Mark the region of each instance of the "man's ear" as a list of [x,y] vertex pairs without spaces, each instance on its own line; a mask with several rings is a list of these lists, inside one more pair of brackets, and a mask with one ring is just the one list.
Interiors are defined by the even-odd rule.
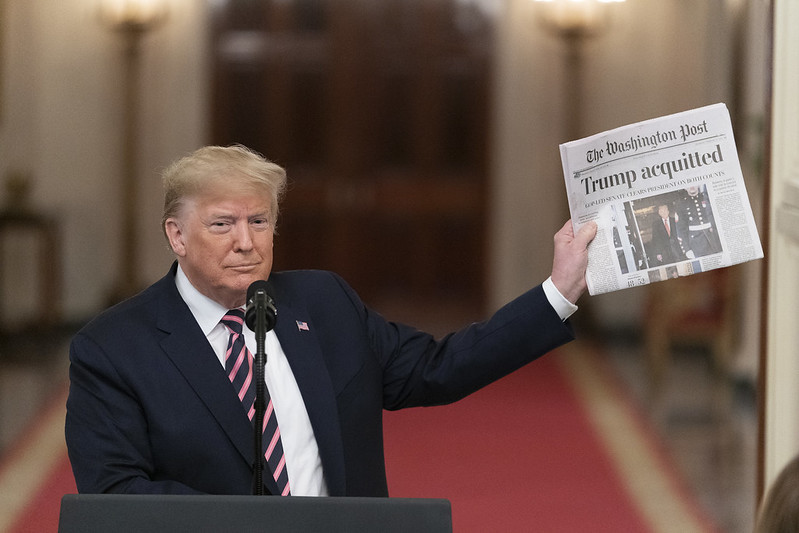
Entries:
[[170,217],[165,222],[165,231],[171,247],[173,251],[177,256],[182,257],[186,255],[184,236],[182,225],[176,218]]

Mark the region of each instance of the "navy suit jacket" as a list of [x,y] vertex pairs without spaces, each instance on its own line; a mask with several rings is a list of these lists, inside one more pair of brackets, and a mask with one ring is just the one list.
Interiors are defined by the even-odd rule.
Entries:
[[[678,262],[684,259],[684,255],[681,249],[678,237],[677,223],[672,215],[668,217],[670,230],[668,233],[661,217],[657,215],[652,224],[652,238],[651,240],[652,256],[651,260],[654,266],[661,264],[669,264]],[[662,255],[662,259],[658,264],[656,254]]]
[[[176,263],[167,275],[140,294],[109,309],[87,324],[73,339],[70,350],[70,390],[67,404],[66,441],[79,492],[252,494],[253,431],[220,363],[175,285]],[[382,410],[450,403],[515,370],[572,338],[571,327],[559,319],[539,286],[506,305],[491,318],[438,340],[413,328],[388,321],[364,305],[352,289],[334,273],[320,271],[275,272],[270,276],[278,312],[275,331],[298,383],[318,444],[325,478],[331,496],[388,496],[383,449]],[[277,492],[270,475],[263,476],[269,493]],[[299,329],[297,320],[308,325]]]

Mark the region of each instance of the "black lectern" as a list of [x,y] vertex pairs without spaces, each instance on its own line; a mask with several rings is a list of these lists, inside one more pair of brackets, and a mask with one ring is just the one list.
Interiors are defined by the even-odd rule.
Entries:
[[452,533],[450,501],[442,499],[408,498],[307,497],[139,495],[71,495],[62,498],[58,533],[81,533],[102,532],[121,533],[146,531],[150,533],[211,532],[262,532],[301,533],[314,532],[337,533],[352,532],[407,533]]

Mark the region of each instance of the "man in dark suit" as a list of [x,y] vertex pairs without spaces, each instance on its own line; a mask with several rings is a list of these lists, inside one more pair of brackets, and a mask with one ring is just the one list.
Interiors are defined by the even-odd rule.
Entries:
[[407,326],[389,322],[365,306],[351,288],[335,274],[321,271],[271,272],[273,235],[286,176],[284,170],[243,147],[205,147],[173,164],[164,172],[165,200],[163,229],[177,260],[165,277],[138,295],[102,313],[75,336],[70,349],[70,392],[67,404],[66,439],[77,485],[80,492],[251,494],[253,470],[253,430],[244,386],[240,391],[228,366],[240,335],[255,354],[255,339],[247,327],[239,335],[227,325],[230,316],[245,305],[246,291],[253,281],[270,279],[278,312],[275,328],[266,335],[266,382],[277,427],[266,455],[277,453],[282,461],[264,474],[264,484],[269,494],[352,496],[388,496],[382,438],[382,410],[454,402],[573,338],[567,319],[585,288],[586,247],[597,229],[589,223],[575,236],[569,222],[556,234],[552,277],[505,306],[486,321],[439,339]]
[[657,217],[653,220],[652,229],[651,249],[654,257],[653,261],[654,265],[662,265],[674,263],[682,260],[685,258],[678,238],[676,221],[670,214],[669,208],[666,204],[658,206]]

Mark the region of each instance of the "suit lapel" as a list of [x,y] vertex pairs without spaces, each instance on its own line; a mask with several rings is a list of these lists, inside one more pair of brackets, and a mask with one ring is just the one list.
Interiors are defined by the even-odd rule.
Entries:
[[304,401],[318,446],[329,494],[333,496],[344,496],[346,487],[343,446],[335,394],[323,357],[321,347],[308,313],[304,308],[294,308],[291,303],[278,298],[277,303],[278,312],[275,329],[282,348],[288,360]]
[[[254,440],[253,427],[232,389],[223,369],[199,326],[174,285],[174,276],[168,276],[158,304],[158,327],[167,334],[161,342],[162,348],[210,412],[245,461],[252,467],[254,458],[253,447]],[[270,475],[264,475],[264,482],[271,494],[277,493],[277,487]]]

